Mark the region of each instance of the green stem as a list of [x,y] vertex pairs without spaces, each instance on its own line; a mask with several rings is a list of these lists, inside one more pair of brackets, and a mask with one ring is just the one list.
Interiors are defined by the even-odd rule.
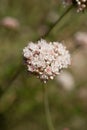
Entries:
[[46,117],[46,119],[48,127],[49,130],[54,130],[54,128],[51,116],[49,108],[48,95],[47,90],[47,86],[43,85],[43,94],[44,106]]

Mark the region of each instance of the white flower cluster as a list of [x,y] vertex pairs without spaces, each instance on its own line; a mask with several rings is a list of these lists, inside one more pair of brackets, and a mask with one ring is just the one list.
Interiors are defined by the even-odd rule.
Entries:
[[59,74],[61,69],[66,68],[67,68],[69,64],[70,66],[71,61],[70,59],[70,55],[68,51],[65,49],[67,48],[60,43],[58,42],[49,42],[49,43],[46,41],[42,39],[41,40],[36,43],[38,44],[36,44],[32,42],[29,43],[28,46],[23,49],[23,55],[25,59],[26,64],[28,68],[28,71],[32,73],[37,74],[38,77],[39,75],[39,78],[45,82],[49,79],[53,79],[55,76]]

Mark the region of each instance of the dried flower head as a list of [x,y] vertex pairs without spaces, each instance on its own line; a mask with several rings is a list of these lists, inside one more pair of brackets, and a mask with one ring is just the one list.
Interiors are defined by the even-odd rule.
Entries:
[[49,79],[54,79],[55,76],[58,75],[63,68],[67,68],[71,61],[70,60],[70,55],[68,51],[65,49],[67,48],[60,43],[58,42],[49,42],[49,43],[46,41],[42,39],[41,40],[36,43],[38,44],[36,44],[32,42],[29,43],[28,46],[23,49],[23,55],[25,59],[25,62],[28,68],[28,71],[32,73],[37,75],[39,78],[45,82]]
[[66,4],[71,4],[71,3],[75,6],[77,7],[77,12],[84,11],[87,7],[87,0],[64,0],[62,1]]

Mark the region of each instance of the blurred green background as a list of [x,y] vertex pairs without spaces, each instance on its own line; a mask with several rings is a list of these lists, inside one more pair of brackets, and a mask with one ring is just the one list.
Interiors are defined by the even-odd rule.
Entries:
[[[65,11],[69,7],[65,7],[60,0],[31,0],[33,1],[27,0],[0,0],[0,60],[0,119],[0,130],[48,130],[47,126],[44,112],[43,95],[42,83],[34,76],[30,75],[27,71],[26,67],[24,66],[22,52],[23,48],[27,45],[29,41],[34,41],[44,35],[48,30]],[[61,75],[54,80],[47,83],[46,86],[48,89],[48,93],[50,109],[54,125],[56,130],[87,130],[87,44],[87,33],[86,35],[87,29],[87,12],[77,13],[75,8],[70,10],[70,12],[65,15],[62,19],[51,31],[45,38],[49,41],[65,41],[64,43],[70,51],[72,59],[72,64],[68,70],[64,70]],[[85,32],[85,38],[79,42],[77,36],[77,32]],[[81,46],[78,48],[77,50],[77,46]]]

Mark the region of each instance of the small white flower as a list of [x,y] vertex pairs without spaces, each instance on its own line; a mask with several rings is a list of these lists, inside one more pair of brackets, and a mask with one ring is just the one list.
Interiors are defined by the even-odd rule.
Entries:
[[44,81],[45,84],[48,79],[54,79],[55,76],[59,74],[61,69],[66,68],[71,64],[70,55],[68,51],[65,49],[67,48],[60,43],[58,42],[49,42],[49,43],[45,40],[41,39],[41,40],[36,43],[36,44],[32,42],[29,43],[28,46],[23,49],[23,55],[25,59],[27,67],[28,67],[28,71],[32,73],[37,74],[37,77],[38,75],[40,79]]

